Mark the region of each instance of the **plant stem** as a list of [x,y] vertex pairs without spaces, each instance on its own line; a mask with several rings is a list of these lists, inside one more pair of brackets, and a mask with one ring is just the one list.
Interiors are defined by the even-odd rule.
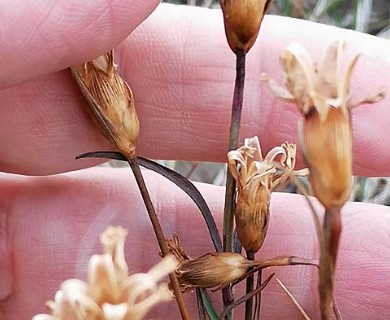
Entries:
[[247,301],[247,299],[251,298],[257,294],[266,287],[272,278],[275,274],[276,273],[273,273],[257,288],[250,293],[247,294],[237,300],[232,304],[226,307],[224,311],[218,316],[218,319],[222,319],[227,316],[227,314],[237,306],[241,304],[246,301]]
[[[258,295],[255,296],[256,300],[255,305],[254,319],[255,319],[259,320],[260,318],[261,307],[262,297],[262,291],[259,291]],[[257,279],[257,286],[256,288],[261,286],[262,278],[262,273],[263,269],[259,269]]]
[[[241,118],[243,101],[243,97],[245,77],[245,53],[236,53],[236,77],[235,84],[232,107],[229,143],[229,150],[237,149],[238,145],[239,133]],[[235,181],[228,168],[227,171],[226,191],[225,198],[224,219],[223,234],[223,251],[231,252],[233,245],[233,223],[234,205]]]
[[[144,180],[139,166],[135,157],[133,158],[128,158],[128,162],[132,170],[143,199],[146,208],[151,222],[163,256],[166,256],[169,252],[162,229],[152,202]],[[175,296],[180,312],[181,316],[183,320],[188,320],[190,319],[188,311],[185,305],[179,282],[175,273],[173,271],[169,276]]]
[[320,262],[319,271],[319,286],[320,300],[321,320],[328,320],[332,309],[333,301],[333,283],[337,256],[340,237],[342,229],[340,212],[342,208],[338,207],[339,208],[327,208],[324,217],[323,230],[321,244]]
[[[242,52],[238,52],[236,55],[236,75],[232,106],[229,142],[229,150],[237,149],[238,145],[239,133],[242,111],[245,76],[245,61],[246,53]],[[228,168],[227,169],[226,189],[224,210],[223,229],[223,252],[233,252],[233,220],[235,207],[234,198],[236,187],[235,181]],[[223,298],[225,306],[230,305],[234,300],[232,290],[230,285],[223,290]],[[229,311],[226,315],[228,318],[232,318],[232,315]]]
[[[253,312],[253,300],[254,299],[250,298],[245,302],[245,320],[252,320]],[[253,290],[254,274],[253,274],[246,278],[246,294],[250,294]],[[253,261],[254,261],[255,255],[253,251],[247,251],[247,259]],[[259,292],[260,296],[261,292]]]

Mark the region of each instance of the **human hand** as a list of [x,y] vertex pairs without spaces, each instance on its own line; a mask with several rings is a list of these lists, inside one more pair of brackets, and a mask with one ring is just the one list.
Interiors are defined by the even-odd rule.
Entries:
[[[83,9],[72,9],[71,3],[60,1],[38,20],[50,3],[42,1],[29,8],[24,2],[14,1],[1,10],[5,29],[1,56],[0,95],[0,140],[3,147],[0,157],[0,170],[19,174],[44,175],[69,171],[89,166],[95,162],[85,160],[74,161],[74,157],[82,152],[109,149],[109,145],[100,135],[83,110],[83,100],[68,71],[59,70],[92,58],[107,51],[125,38],[157,5],[157,1],[130,1],[122,3],[99,1],[84,2]],[[122,225],[130,230],[126,248],[131,272],[145,271],[158,260],[156,242],[140,197],[128,170],[103,168],[86,170],[48,177],[24,177],[7,174],[0,174],[0,320],[26,319],[44,310],[44,302],[52,298],[61,281],[71,277],[85,278],[88,256],[99,252],[98,235],[107,224]],[[234,73],[234,58],[226,44],[220,12],[161,5],[153,15],[119,46],[115,53],[121,73],[133,89],[141,126],[138,153],[151,158],[213,161],[225,161]],[[382,85],[388,93],[390,85],[384,82],[390,66],[386,58],[390,52],[387,41],[352,32],[285,18],[266,17],[257,43],[248,55],[248,66],[242,137],[259,135],[264,151],[287,139],[297,143],[296,127],[299,116],[294,107],[275,99],[259,78],[263,71],[275,78],[282,78],[278,59],[284,48],[293,40],[302,42],[316,58],[330,40],[341,37],[347,39],[347,54],[364,51],[352,79],[351,94],[361,97]],[[387,290],[388,286],[390,211],[387,207],[351,203],[346,206],[343,213],[344,224],[336,282],[336,298],[345,319],[385,318],[389,311]],[[272,199],[269,234],[257,258],[264,259],[279,255],[292,254],[314,259],[318,253],[313,224],[305,201],[301,196],[275,193]],[[194,257],[213,250],[204,224],[193,204],[179,189],[152,173],[146,173],[146,180],[167,236],[178,232],[189,255]],[[385,100],[374,106],[363,106],[353,112],[355,147],[355,175],[389,175],[387,163],[389,159]],[[309,313],[315,318],[318,310],[316,270],[307,266],[274,269]],[[264,291],[262,309],[264,319],[299,319],[299,313],[277,285],[273,283]],[[218,186],[198,185],[220,223],[224,191]],[[178,318],[175,304],[158,307],[158,316],[164,318]],[[190,312],[197,314],[193,304]]]

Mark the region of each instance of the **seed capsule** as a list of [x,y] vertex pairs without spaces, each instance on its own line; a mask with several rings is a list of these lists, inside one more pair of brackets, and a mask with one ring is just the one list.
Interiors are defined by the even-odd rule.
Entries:
[[72,67],[71,71],[81,91],[88,103],[88,109],[87,109],[97,123],[103,135],[115,143],[121,153],[127,156],[133,157],[135,152],[135,145],[139,132],[139,121],[135,109],[133,96],[131,90],[125,81],[118,75],[113,59],[113,51],[81,65]]
[[262,20],[267,9],[271,2],[271,0],[263,1],[265,0],[220,0],[220,4],[223,12],[225,31],[228,43],[234,53],[242,52],[244,53],[248,52],[256,40]]
[[193,288],[213,288],[220,289],[241,278],[245,274],[249,267],[249,265],[244,263],[247,261],[241,254],[233,253],[210,253],[195,259],[190,259],[183,262],[177,270],[179,282],[183,288],[183,291],[187,291]]

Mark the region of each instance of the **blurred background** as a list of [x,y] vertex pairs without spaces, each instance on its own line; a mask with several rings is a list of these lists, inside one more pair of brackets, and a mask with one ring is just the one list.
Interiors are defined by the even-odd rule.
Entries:
[[[390,38],[389,30],[390,20],[390,0],[322,0],[318,1],[310,0],[274,0],[268,13],[269,14],[283,15],[301,19],[309,20],[368,33],[379,36]],[[219,8],[219,4],[217,0],[166,0],[162,2],[184,5],[200,6],[208,8]]]
[[[310,0],[274,0],[267,14],[272,14],[292,17],[321,23],[354,30],[390,39],[390,0],[322,0],[318,1]],[[175,161],[158,161],[163,165],[167,166],[194,181],[204,182],[219,185],[224,185],[226,177],[226,166],[219,163],[206,163]],[[377,178],[355,177],[353,190],[350,201],[369,202],[386,205],[390,205],[390,178],[385,177]],[[166,0],[162,2],[180,5],[184,5],[199,6],[212,9],[219,8],[218,0]],[[290,185],[279,191],[300,193],[295,186]],[[309,184],[307,178],[303,178],[302,182],[309,191]],[[110,166],[123,166],[123,164],[116,162],[110,162]]]

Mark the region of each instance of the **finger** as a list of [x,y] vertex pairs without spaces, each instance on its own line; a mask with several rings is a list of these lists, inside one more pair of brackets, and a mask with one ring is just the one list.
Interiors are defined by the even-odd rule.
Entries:
[[[141,123],[141,133],[138,145],[138,153],[149,158],[209,161],[226,161],[227,143],[230,118],[230,109],[235,72],[233,54],[229,51],[224,35],[221,12],[161,5],[153,15],[122,44],[116,55],[122,73],[132,86]],[[3,171],[31,174],[45,174],[77,169],[91,164],[87,162],[74,162],[74,156],[82,152],[108,147],[98,138],[98,133],[89,123],[82,107],[82,98],[67,72],[61,72],[0,92],[0,120],[5,124],[0,127],[0,142],[3,147],[0,164]],[[300,118],[296,107],[277,100],[265,84],[258,81],[262,71],[281,81],[282,72],[278,60],[284,48],[293,40],[303,43],[315,58],[319,56],[327,42],[336,38],[348,39],[345,63],[352,54],[363,51],[362,56],[353,75],[351,93],[355,99],[374,91],[381,85],[389,92],[389,83],[381,83],[390,67],[390,61],[384,57],[390,56],[390,48],[386,41],[363,34],[307,22],[271,16],[265,19],[256,46],[248,53],[246,85],[241,138],[258,134],[264,151],[286,140],[297,144],[297,123]],[[382,116],[388,111],[385,101],[372,106],[363,106],[353,111],[353,123],[355,142],[355,175],[385,176],[389,175],[387,143],[387,117]],[[42,163],[43,154],[45,161],[44,167]]]
[[[27,178],[18,176],[2,175],[0,189],[2,196],[0,204],[0,216],[4,226],[0,243],[5,244],[1,252],[0,261],[12,261],[13,271],[7,270],[4,263],[0,265],[0,313],[1,319],[27,319],[35,313],[44,312],[44,302],[53,296],[59,285],[66,278],[87,278],[86,271],[89,255],[100,252],[97,235],[108,225],[122,225],[130,230],[126,246],[126,257],[131,273],[147,270],[158,261],[158,248],[140,196],[128,170],[100,168],[43,178]],[[384,317],[390,310],[386,293],[390,284],[388,274],[390,212],[387,207],[365,204],[348,204],[343,211],[344,228],[341,243],[336,280],[336,298],[345,319]],[[281,255],[294,255],[311,259],[318,258],[317,243],[312,219],[304,198],[296,195],[274,193],[271,203],[271,218],[269,231],[264,245],[256,259],[266,259]],[[155,174],[146,173],[146,180],[166,236],[178,233],[188,255],[196,257],[214,250],[203,221],[194,205],[182,191]],[[288,287],[312,318],[318,318],[317,273],[315,268],[295,266],[271,269]],[[263,293],[262,313],[266,319],[300,319],[299,313],[276,283],[272,282]],[[220,227],[224,190],[219,187],[208,185],[198,185],[205,196]],[[159,318],[179,318],[173,302],[158,308]],[[195,317],[196,312],[194,300],[189,298],[191,314]]]
[[2,32],[0,38],[1,47],[0,52],[0,89],[49,72],[57,71],[93,58],[111,49],[125,38],[149,15],[159,2],[155,0],[141,1],[110,1],[102,0],[96,1],[90,0],[81,2],[77,1],[47,0],[37,2],[18,0],[2,2],[0,6],[0,19],[2,23]]

